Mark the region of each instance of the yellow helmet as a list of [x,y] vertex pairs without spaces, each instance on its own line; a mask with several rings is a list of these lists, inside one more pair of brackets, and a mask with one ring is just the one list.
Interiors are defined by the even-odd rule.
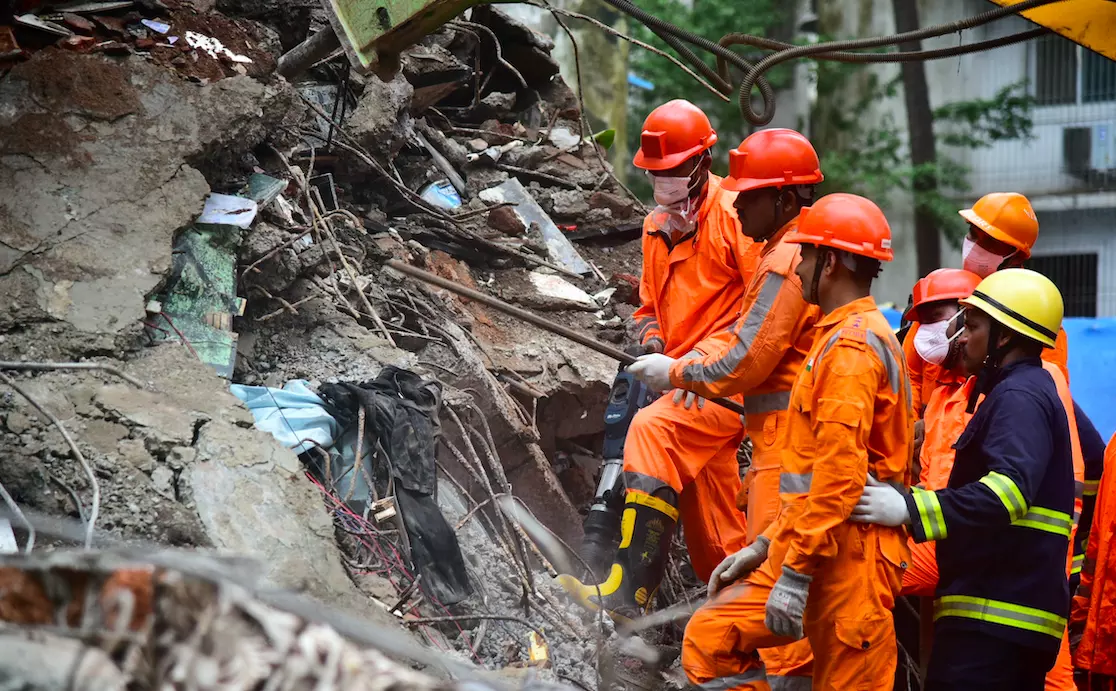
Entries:
[[960,303],[978,309],[1009,329],[1041,343],[1047,347],[1053,347],[1062,322],[1064,308],[1062,296],[1053,282],[1041,274],[1027,269],[1011,268],[997,271],[981,281],[969,297],[961,299]]

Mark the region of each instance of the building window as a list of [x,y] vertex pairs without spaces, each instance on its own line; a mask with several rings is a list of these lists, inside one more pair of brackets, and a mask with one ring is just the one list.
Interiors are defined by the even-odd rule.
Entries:
[[1026,266],[1050,278],[1062,293],[1066,317],[1086,317],[1093,318],[1097,316],[1098,254],[1094,253],[1035,256],[1029,259]]
[[1059,36],[1043,36],[1035,42],[1035,97],[1037,105],[1056,105],[1116,101],[1116,62]]

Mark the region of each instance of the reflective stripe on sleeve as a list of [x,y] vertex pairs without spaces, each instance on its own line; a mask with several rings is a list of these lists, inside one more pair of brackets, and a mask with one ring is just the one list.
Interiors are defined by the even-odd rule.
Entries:
[[812,481],[812,473],[792,473],[784,471],[780,473],[779,492],[789,494],[801,494],[809,492]]
[[1014,522],[1024,517],[1027,512],[1028,508],[1021,492],[1015,482],[1008,476],[992,471],[978,481],[990,488],[1002,502],[1009,514],[1010,520]]
[[935,492],[923,490],[918,488],[912,488],[912,495],[919,514],[920,523],[927,540],[932,541],[941,540],[947,537],[948,532],[941,506]]
[[1073,519],[1069,514],[1048,509],[1041,507],[1033,506],[1023,517],[1013,522],[1013,526],[1029,528],[1069,537],[1073,526]]

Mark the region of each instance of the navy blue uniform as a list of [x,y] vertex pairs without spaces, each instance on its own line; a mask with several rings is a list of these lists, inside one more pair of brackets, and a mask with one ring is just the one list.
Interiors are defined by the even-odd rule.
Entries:
[[[1038,358],[1027,358],[1004,367],[985,386],[986,397],[955,444],[956,459],[946,489],[934,492],[916,489],[906,497],[915,541],[938,540],[937,555],[940,575],[935,602],[935,641],[956,635],[968,642],[966,646],[936,646],[932,654],[927,689],[968,688],[1042,689],[1042,676],[1053,666],[1066,625],[1069,607],[1066,558],[1073,519],[1075,488],[1069,424],[1055,385]],[[988,643],[985,656],[1011,654],[1029,657],[1040,664],[996,669],[997,677],[983,681],[969,676],[968,685],[956,686],[945,680],[983,654],[972,647],[982,640]]]

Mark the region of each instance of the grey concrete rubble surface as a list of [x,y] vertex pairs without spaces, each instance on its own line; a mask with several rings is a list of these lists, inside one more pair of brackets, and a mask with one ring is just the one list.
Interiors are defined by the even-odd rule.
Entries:
[[243,75],[200,87],[137,58],[120,61],[47,49],[13,68],[0,83],[0,199],[0,294],[7,297],[0,306],[0,330],[28,322],[61,321],[93,337],[116,334],[144,317],[144,299],[162,280],[170,265],[173,233],[194,220],[209,189],[204,176],[188,162],[201,160],[216,167],[250,149],[281,125],[298,121],[301,111],[296,94],[282,82],[266,85]]
[[[564,152],[540,139],[548,124],[564,146],[576,130],[576,98],[556,73],[549,39],[486,7],[472,18],[495,32],[509,61],[540,97],[527,99],[513,72],[501,67],[471,122],[432,117],[434,82],[421,87],[422,70],[462,73],[463,86],[477,61],[451,30],[416,47],[394,80],[352,76],[359,102],[343,116],[344,142],[359,145],[416,193],[450,167],[460,174],[466,206],[448,228],[397,203],[403,198],[346,148],[318,149],[314,175],[334,174],[340,211],[329,219],[331,239],[313,220],[297,182],[309,169],[297,133],[323,125],[284,80],[235,76],[200,85],[140,54],[117,58],[47,48],[33,52],[0,79],[0,361],[97,361],[120,369],[145,384],[144,388],[98,370],[6,372],[66,428],[92,469],[93,484],[57,429],[20,396],[0,385],[0,483],[29,511],[87,521],[95,485],[100,497],[95,536],[246,556],[259,563],[263,584],[303,594],[350,618],[330,635],[309,627],[299,633],[350,660],[336,633],[358,643],[360,626],[380,627],[407,644],[431,643],[420,677],[376,657],[363,658],[386,675],[365,688],[430,689],[449,687],[434,658],[480,663],[521,689],[560,677],[595,688],[601,624],[567,600],[542,563],[497,517],[492,494],[513,493],[556,535],[576,547],[581,537],[583,494],[592,491],[595,445],[616,364],[600,354],[384,269],[386,256],[409,261],[587,330],[622,319],[616,304],[598,298],[605,276],[638,268],[607,264],[612,251],[574,245],[553,222],[608,225],[637,211],[602,168],[592,143]],[[422,598],[400,599],[414,577],[378,552],[396,548],[393,526],[334,515],[297,457],[260,430],[221,377],[198,359],[152,305],[170,284],[174,241],[197,220],[209,193],[236,195],[252,173],[273,178],[272,193],[237,238],[236,295],[247,300],[246,312],[234,316],[238,340],[233,382],[280,387],[294,377],[311,383],[368,381],[389,363],[441,379],[446,389],[438,451],[440,504],[457,534],[476,592],[451,610]],[[286,44],[308,24],[292,15],[280,23],[273,0],[218,0],[227,12],[274,19]],[[141,687],[92,654],[76,688]],[[0,679],[15,650],[31,661],[44,653],[44,639],[24,636],[0,642]],[[539,630],[550,644],[549,670],[530,666],[528,633]],[[309,82],[298,86],[330,112],[337,86]],[[149,348],[141,338],[145,325],[170,331],[164,344]],[[535,169],[581,190],[514,178]],[[583,277],[557,276],[535,266],[543,256]],[[514,174],[469,154],[498,151]],[[441,172],[416,139],[416,131],[445,159]],[[74,658],[88,641],[69,638],[57,651]],[[234,648],[234,629],[206,643]],[[59,680],[43,671],[31,684],[48,688]],[[57,554],[45,537],[30,557]],[[18,546],[27,539],[20,522],[11,520]]]

